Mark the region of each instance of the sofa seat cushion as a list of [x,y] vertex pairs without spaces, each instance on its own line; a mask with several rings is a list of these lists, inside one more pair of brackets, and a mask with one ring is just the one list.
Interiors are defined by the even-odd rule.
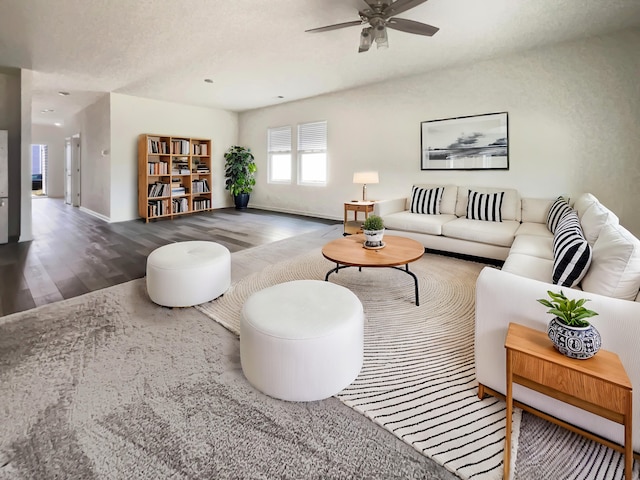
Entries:
[[532,256],[549,260],[554,260],[553,247],[553,237],[545,237],[537,235],[517,235],[510,250],[510,255],[515,253]]
[[592,262],[588,271],[582,281],[582,290],[621,299],[636,300],[640,287],[640,241],[622,226],[609,224],[603,227],[593,247]]
[[518,221],[489,222],[480,220],[472,220],[465,218],[458,218],[443,225],[442,230],[443,235],[453,238],[507,247],[511,246],[515,237],[515,233],[520,225]]
[[548,283],[551,282],[553,270],[553,260],[533,256],[519,253],[510,253],[501,270],[524,277]]
[[553,238],[553,234],[549,230],[545,223],[537,223],[530,222],[526,223],[522,223],[516,232],[516,237],[522,235],[533,235],[551,239]]
[[436,235],[442,235],[442,227],[443,225],[456,219],[456,215],[448,214],[432,215],[411,213],[408,211],[404,211],[383,216],[383,220],[386,228],[392,230],[399,230]]

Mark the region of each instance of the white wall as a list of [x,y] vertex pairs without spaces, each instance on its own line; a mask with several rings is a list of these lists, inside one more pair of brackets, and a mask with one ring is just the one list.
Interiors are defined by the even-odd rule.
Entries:
[[118,94],[111,94],[111,145],[110,149],[111,167],[111,221],[122,221],[138,218],[137,197],[138,182],[137,147],[138,134],[147,133],[212,139],[213,208],[219,208],[231,205],[231,201],[224,187],[224,164],[223,153],[232,145],[237,144],[238,130],[238,114],[229,111],[178,104]]
[[110,110],[109,95],[107,93],[97,101],[74,116],[70,121],[65,124],[63,137],[70,137],[79,133],[81,142],[80,179],[80,207],[93,213],[102,218],[108,219],[110,215],[110,190],[111,186],[110,159],[101,155],[102,150],[109,149],[111,132],[110,127]]
[[63,130],[59,127],[44,125],[32,124],[32,144],[43,144],[48,146],[47,194],[49,197],[64,198],[64,150],[65,146]]
[[[621,223],[640,236],[640,216],[638,212],[640,173],[640,96],[638,88],[640,73],[640,29],[634,29],[607,36],[554,46],[458,68],[441,71],[243,113],[239,117],[239,143],[253,149],[259,169],[251,204],[258,207],[341,219],[343,201],[360,197],[361,186],[351,183],[354,170],[379,170],[381,184],[369,186],[368,197],[380,199],[408,195],[412,183],[451,183],[460,185],[499,186],[517,188],[523,196],[546,197],[590,191],[620,216]],[[506,171],[420,171],[420,121],[504,111],[509,113],[510,169]],[[266,128],[327,119],[330,170],[328,188],[267,184]]]

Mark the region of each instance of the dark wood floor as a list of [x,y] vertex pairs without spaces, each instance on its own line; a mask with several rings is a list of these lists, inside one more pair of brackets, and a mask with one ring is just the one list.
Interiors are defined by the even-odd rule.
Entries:
[[232,252],[272,242],[310,231],[324,225],[338,223],[332,220],[318,219],[251,209],[240,211],[230,208],[148,223],[138,220],[110,224],[65,204],[61,199],[37,198],[32,201],[34,241],[0,245],[0,316],[32,308],[121,283],[144,276],[148,254],[157,247],[177,241],[194,240],[208,240],[223,244]]

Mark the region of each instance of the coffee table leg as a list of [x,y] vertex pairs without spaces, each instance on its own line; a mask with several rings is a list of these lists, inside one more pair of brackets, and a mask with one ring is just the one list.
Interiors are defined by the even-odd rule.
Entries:
[[388,268],[393,268],[399,270],[408,274],[413,277],[414,281],[415,301],[416,306],[419,306],[419,297],[418,280],[415,274],[409,270],[409,266],[410,265],[406,264],[404,269],[400,267],[392,266]]
[[342,265],[336,264],[336,267],[328,271],[326,275],[325,276],[325,281],[328,281],[328,279],[331,273],[338,273],[340,269],[349,268],[349,266],[347,265]]

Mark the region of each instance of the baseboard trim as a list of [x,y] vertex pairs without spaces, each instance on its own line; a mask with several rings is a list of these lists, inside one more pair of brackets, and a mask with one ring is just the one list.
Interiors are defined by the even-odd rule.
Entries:
[[113,223],[112,222],[110,218],[96,212],[85,207],[79,206],[79,210],[85,213],[89,214],[102,220],[109,223]]
[[333,216],[312,212],[281,208],[270,206],[264,206],[256,205],[250,202],[249,208],[254,208],[259,210],[272,211],[274,212],[285,213],[309,217],[326,219],[330,220],[343,221],[343,217]]

